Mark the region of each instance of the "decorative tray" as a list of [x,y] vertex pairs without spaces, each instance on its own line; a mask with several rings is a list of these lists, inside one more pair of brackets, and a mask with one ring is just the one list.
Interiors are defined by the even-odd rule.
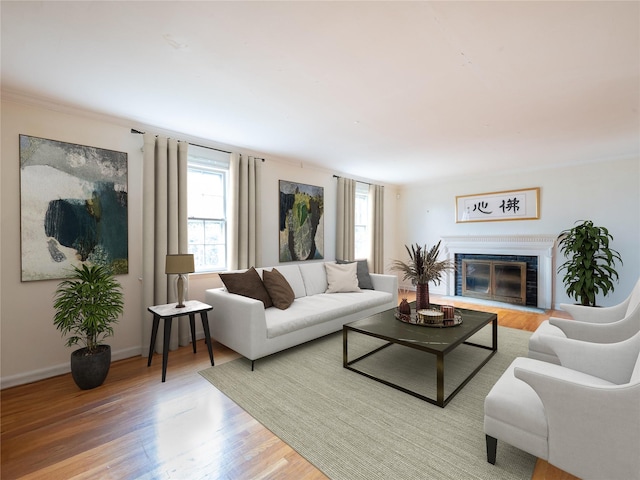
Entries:
[[442,328],[459,326],[462,322],[462,318],[459,313],[455,313],[453,319],[441,319],[434,323],[428,323],[421,320],[416,312],[413,312],[409,315],[400,313],[396,308],[395,318],[405,323],[413,324],[418,326],[436,328]]

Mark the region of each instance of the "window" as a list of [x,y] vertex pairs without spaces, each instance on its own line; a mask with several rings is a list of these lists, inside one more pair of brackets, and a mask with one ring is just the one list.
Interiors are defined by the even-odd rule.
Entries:
[[229,162],[229,155],[215,150],[189,145],[187,182],[188,194],[188,252],[194,254],[195,272],[223,271],[227,269],[227,185]]
[[369,197],[369,185],[358,182],[356,183],[355,206],[355,258],[358,259],[368,258],[370,254],[370,220]]

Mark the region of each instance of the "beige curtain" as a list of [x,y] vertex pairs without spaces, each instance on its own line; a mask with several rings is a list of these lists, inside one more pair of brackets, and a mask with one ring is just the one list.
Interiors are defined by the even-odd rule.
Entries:
[[356,181],[338,176],[337,189],[337,214],[336,237],[336,259],[352,261],[355,255],[355,203]]
[[261,242],[259,238],[261,231],[261,215],[259,205],[261,197],[261,172],[263,160],[259,158],[233,153],[230,160],[230,215],[228,228],[229,248],[229,265],[232,270],[261,266],[262,258]]
[[[144,133],[143,160],[143,295],[142,317],[146,320],[143,323],[143,346],[148,345],[151,337],[152,323],[152,316],[146,307],[175,302],[172,281],[165,273],[165,259],[167,254],[188,253],[187,210],[187,163],[188,143]],[[170,349],[176,349],[180,345],[187,345],[191,341],[188,317],[181,317],[178,322],[174,321],[170,343]],[[160,325],[156,345],[156,351],[161,352],[163,343],[163,329]],[[143,356],[149,352],[143,347]]]
[[370,270],[374,273],[384,273],[384,187],[379,185],[370,185],[369,189],[371,229],[371,256],[369,259]]

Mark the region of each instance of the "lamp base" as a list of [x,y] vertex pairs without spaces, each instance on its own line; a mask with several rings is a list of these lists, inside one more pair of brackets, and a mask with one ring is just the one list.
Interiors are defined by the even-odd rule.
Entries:
[[176,289],[177,303],[176,308],[184,308],[186,307],[185,303],[188,286],[188,280],[187,276],[179,273],[176,282]]

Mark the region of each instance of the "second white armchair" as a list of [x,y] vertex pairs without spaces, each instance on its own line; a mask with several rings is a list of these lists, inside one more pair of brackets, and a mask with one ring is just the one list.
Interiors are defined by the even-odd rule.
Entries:
[[640,331],[640,279],[627,299],[617,306],[600,308],[575,305],[563,305],[564,309],[573,313],[575,319],[569,320],[552,317],[540,324],[529,340],[529,357],[536,359],[553,363],[559,363],[559,359],[544,340],[547,336],[568,338],[597,343],[610,343],[622,341],[631,337]]
[[640,371],[640,332],[630,339],[617,343],[601,344],[556,337],[544,338],[560,361],[559,365],[522,357],[516,359],[496,383],[485,399],[484,420],[488,462],[499,463],[497,452],[498,439],[545,460],[563,470],[584,479],[619,479],[623,480],[640,479]]

